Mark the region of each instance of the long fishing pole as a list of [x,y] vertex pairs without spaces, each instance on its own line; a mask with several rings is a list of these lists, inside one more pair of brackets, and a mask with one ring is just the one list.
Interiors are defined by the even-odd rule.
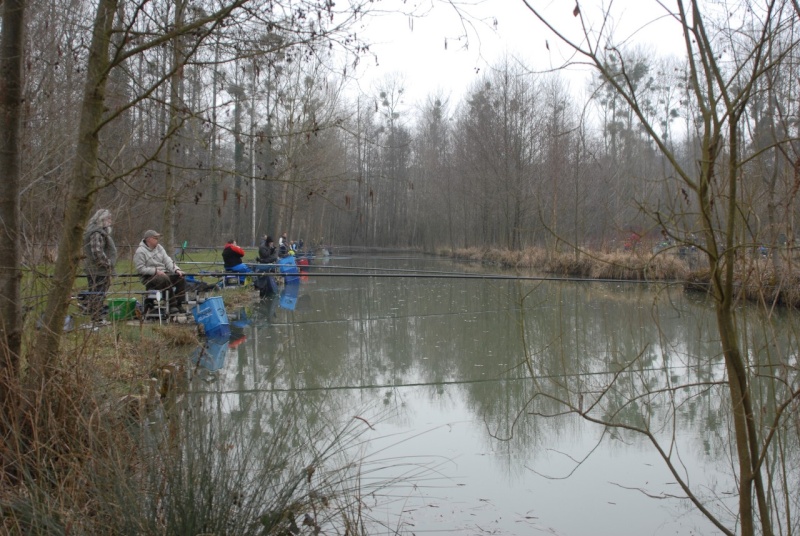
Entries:
[[[297,277],[301,276],[310,278],[339,277],[349,277],[360,278],[364,277],[385,278],[434,279],[461,279],[539,281],[568,282],[636,283],[643,284],[650,284],[660,282],[673,283],[681,281],[672,281],[637,279],[614,279],[554,276],[536,276],[496,274],[441,273],[422,273],[408,272],[386,273],[342,272],[333,273],[303,272],[286,273],[274,272],[204,272],[190,273],[184,272],[185,276],[200,277],[257,277],[261,276],[286,277]],[[117,274],[113,277],[142,277],[138,274]]]
[[[472,274],[453,272],[398,272],[394,273],[378,272],[373,273],[357,272],[302,272],[198,272],[194,273],[184,272],[185,276],[200,277],[257,277],[261,276],[284,277],[300,276],[313,278],[324,277],[405,277],[411,279],[505,279],[512,281],[576,281],[606,283],[644,283],[648,284],[662,282],[671,282],[657,279],[612,279],[576,277],[528,275],[490,274]],[[138,274],[115,274],[114,277],[142,277]]]
[[[468,279],[538,281],[567,282],[592,282],[615,283],[628,283],[651,284],[660,282],[667,283],[673,283],[681,281],[647,280],[613,279],[575,277],[535,276],[492,274],[428,273],[324,273],[307,272],[309,273],[261,274],[266,275],[295,276],[299,275],[311,277],[364,277],[387,278],[400,278],[404,277],[412,279]],[[255,273],[245,275],[259,275]]]
[[[574,281],[597,281],[620,282],[656,282],[654,280],[608,279],[600,279],[580,277],[530,276],[521,276],[505,274],[472,274],[468,273],[438,270],[423,270],[399,268],[387,268],[359,266],[325,265],[314,264],[306,267],[312,271],[302,273],[302,275],[321,276],[353,276],[364,277],[372,275],[378,276],[384,273],[396,273],[400,276],[446,275],[454,277],[495,279],[499,278],[518,279],[528,279],[533,278],[537,280]],[[337,273],[328,274],[316,272],[321,269],[327,269],[350,270]],[[251,266],[273,268],[281,265],[269,264],[245,263]],[[245,273],[245,275],[256,275],[263,273],[258,271]],[[351,270],[362,270],[369,273],[356,273]],[[222,264],[215,261],[208,263],[196,263],[199,264]],[[201,272],[200,275],[212,275],[212,272]],[[243,275],[238,273],[225,273],[225,275]],[[270,275],[293,275],[273,273]]]
[[[532,379],[528,376],[514,377],[499,376],[495,377],[456,380],[441,380],[426,382],[392,383],[378,383],[358,385],[287,387],[229,389],[211,390],[197,389],[187,393],[187,395],[254,394],[265,393],[291,393],[321,391],[358,390],[397,388],[420,387],[447,385],[462,385],[507,382],[528,381]],[[567,374],[551,374],[537,375],[537,379],[589,378],[603,376],[612,376],[619,373],[614,370],[602,370]],[[683,371],[689,369],[695,369],[702,370],[705,364],[695,365],[672,365],[665,367],[650,367],[639,370],[636,372],[658,372],[666,369],[670,371]],[[714,386],[719,385],[718,381],[711,380],[704,382],[700,382],[696,385]],[[510,370],[516,367],[513,363],[508,365]],[[717,368],[721,367],[723,363],[716,363]]]
[[312,270],[325,269],[358,270],[365,270],[381,272],[387,272],[418,273],[422,274],[427,273],[434,274],[438,273],[451,274],[463,274],[466,272],[459,272],[440,270],[423,270],[417,269],[395,268],[370,267],[366,266],[353,266],[331,265],[320,265],[316,264],[309,267],[314,269]]

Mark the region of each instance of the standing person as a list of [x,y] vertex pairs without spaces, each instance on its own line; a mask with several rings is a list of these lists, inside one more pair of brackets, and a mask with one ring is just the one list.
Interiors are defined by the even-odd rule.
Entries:
[[[222,255],[226,272],[250,273],[250,268],[242,262],[245,252],[237,243],[235,239],[230,239],[226,244],[223,250]],[[245,277],[241,275],[239,279],[240,283],[244,283]]]
[[143,283],[148,290],[154,290],[169,291],[169,302],[170,314],[184,313],[183,302],[185,298],[185,282],[184,273],[167,254],[163,247],[159,244],[160,234],[153,230],[149,230],[144,233],[143,238],[136,251],[133,259],[135,269],[141,277]]
[[278,245],[279,257],[282,258],[288,254],[289,246],[287,235],[287,232],[284,231],[279,239],[279,247]]
[[112,217],[110,211],[106,209],[98,209],[89,221],[83,236],[83,247],[85,256],[84,265],[90,292],[87,305],[92,321],[96,323],[105,323],[106,321],[102,318],[106,292],[108,291],[117,258],[117,252],[114,241],[111,236],[112,228]]

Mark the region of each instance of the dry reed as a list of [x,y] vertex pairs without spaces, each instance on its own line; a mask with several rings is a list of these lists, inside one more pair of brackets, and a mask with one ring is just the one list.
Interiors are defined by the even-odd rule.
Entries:
[[[464,248],[454,250],[438,249],[437,254],[459,259],[478,262],[486,265],[517,269],[529,269],[559,276],[593,279],[647,281],[682,281],[688,289],[708,290],[711,278],[705,258],[697,251],[679,255],[677,249],[665,249],[652,254],[642,249],[635,251],[613,251],[549,252],[541,248],[530,248],[520,251],[514,251],[489,248]],[[800,307],[800,274],[795,266],[797,260],[787,255],[774,258],[744,255],[737,258],[734,279],[741,298],[748,301],[756,301],[769,306],[776,305]]]
[[530,248],[520,251],[497,249],[466,248],[453,250],[437,250],[438,254],[471,261],[479,261],[484,264],[518,269],[525,268],[565,277],[577,277],[603,279],[642,280],[684,280],[690,272],[688,263],[670,250],[653,255],[635,252],[549,252],[541,248]]

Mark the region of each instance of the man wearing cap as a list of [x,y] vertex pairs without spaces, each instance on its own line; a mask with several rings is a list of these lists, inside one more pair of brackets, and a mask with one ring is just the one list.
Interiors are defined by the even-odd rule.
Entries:
[[159,244],[160,234],[153,230],[147,230],[133,257],[134,266],[137,272],[141,277],[143,283],[148,290],[154,290],[169,291],[169,298],[170,314],[184,313],[183,302],[185,298],[185,280],[183,272],[167,254],[164,248]]

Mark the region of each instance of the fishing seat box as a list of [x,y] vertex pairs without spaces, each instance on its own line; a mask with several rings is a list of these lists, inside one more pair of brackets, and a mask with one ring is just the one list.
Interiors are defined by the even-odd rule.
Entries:
[[204,302],[195,305],[192,309],[192,313],[194,318],[197,323],[203,325],[205,333],[208,338],[222,338],[230,336],[230,325],[224,305],[222,297],[215,296],[207,298]]

